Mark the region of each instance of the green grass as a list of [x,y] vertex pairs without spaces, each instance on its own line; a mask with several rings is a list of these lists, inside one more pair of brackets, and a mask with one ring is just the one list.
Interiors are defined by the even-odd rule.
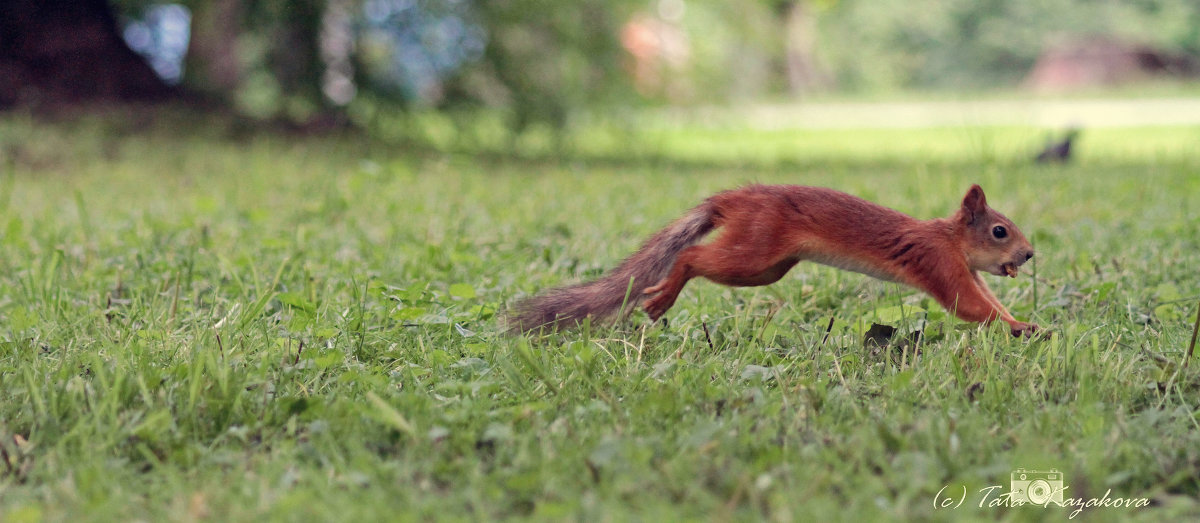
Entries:
[[[48,125],[9,115],[0,131],[0,520],[292,520],[561,518],[864,521],[880,519],[1066,519],[1070,509],[979,506],[982,487],[1008,484],[1012,469],[1059,469],[1072,498],[1149,497],[1152,507],[1088,509],[1075,519],[1173,521],[1200,514],[1200,363],[1181,367],[1200,296],[1200,128],[1096,129],[1085,134],[1078,164],[1037,168],[1024,161],[1043,133],[1019,128],[844,131],[657,130],[633,143],[599,137],[580,158],[557,160],[440,154],[354,139],[186,136],[170,124],[82,122]],[[992,204],[1019,224],[1037,247],[1036,278],[988,279],[1015,315],[1053,329],[1053,339],[1035,343],[955,321],[914,290],[805,263],[770,288],[730,289],[700,281],[689,285],[663,327],[636,316],[628,324],[538,337],[504,337],[499,317],[514,299],[610,269],[645,237],[713,191],[749,182],[798,183],[835,187],[924,218],[950,214],[971,182],[982,183]],[[864,348],[863,332],[875,321],[927,334],[918,349]],[[935,496],[967,490],[959,508],[935,509]]]

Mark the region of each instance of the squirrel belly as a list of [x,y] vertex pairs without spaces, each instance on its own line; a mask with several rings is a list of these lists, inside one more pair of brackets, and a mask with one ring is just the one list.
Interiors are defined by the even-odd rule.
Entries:
[[[716,194],[646,241],[641,248],[604,277],[591,282],[555,289],[518,303],[508,321],[511,329],[525,332],[574,326],[588,317],[598,321],[628,315],[639,301],[652,320],[660,318],[674,303],[687,281],[698,276],[728,286],[759,286],[776,282],[798,263],[807,260],[915,287],[924,291],[963,320],[975,322],[1006,321],[1014,335],[1031,334],[1038,326],[1015,320],[992,293],[977,271],[1015,277],[1018,268],[1033,256],[1033,249],[1018,228],[1006,217],[987,206],[983,191],[977,184],[968,190],[959,209],[948,218],[921,220],[833,189],[787,185],[753,185]],[[707,244],[698,242],[715,229],[715,238]]]

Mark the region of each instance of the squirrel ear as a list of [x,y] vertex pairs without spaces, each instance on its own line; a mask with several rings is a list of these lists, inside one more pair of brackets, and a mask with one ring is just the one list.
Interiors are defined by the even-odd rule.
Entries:
[[967,192],[962,203],[962,210],[965,221],[968,225],[973,223],[976,218],[985,214],[987,207],[986,198],[982,189],[978,184],[974,184]]

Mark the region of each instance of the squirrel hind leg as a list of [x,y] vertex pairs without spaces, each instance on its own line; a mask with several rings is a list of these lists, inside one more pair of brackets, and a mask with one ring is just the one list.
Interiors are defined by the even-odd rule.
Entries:
[[686,283],[694,277],[703,277],[719,284],[730,286],[759,286],[771,284],[779,280],[799,262],[800,258],[795,256],[779,257],[749,257],[741,259],[736,263],[721,248],[721,244],[692,246],[681,252],[667,277],[644,291],[646,295],[652,296],[643,303],[643,307],[652,320],[657,320],[673,305]]
[[675,261],[668,275],[658,283],[646,289],[643,293],[651,297],[643,302],[643,308],[652,320],[656,321],[672,307],[686,283],[697,274],[693,265],[697,257],[697,252],[702,252],[707,246],[692,246],[682,251]]

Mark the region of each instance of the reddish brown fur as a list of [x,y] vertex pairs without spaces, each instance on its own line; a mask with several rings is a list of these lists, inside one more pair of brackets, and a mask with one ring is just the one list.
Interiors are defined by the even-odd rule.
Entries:
[[[1016,269],[1034,254],[1029,242],[1010,220],[988,207],[981,187],[972,185],[954,216],[922,221],[843,192],[817,187],[755,185],[716,194],[655,236],[611,274],[594,282],[556,290],[520,303],[513,327],[524,331],[577,323],[586,317],[605,318],[618,311],[627,297],[646,296],[643,306],[652,320],[661,317],[673,304],[688,280],[698,276],[729,286],[759,286],[779,281],[798,261],[809,260],[913,286],[926,292],[963,320],[975,322],[1006,321],[1014,335],[1031,334],[1038,326],[1014,319],[978,275],[979,270],[1016,277]],[[692,245],[713,228],[721,229],[715,240],[708,244]]]

